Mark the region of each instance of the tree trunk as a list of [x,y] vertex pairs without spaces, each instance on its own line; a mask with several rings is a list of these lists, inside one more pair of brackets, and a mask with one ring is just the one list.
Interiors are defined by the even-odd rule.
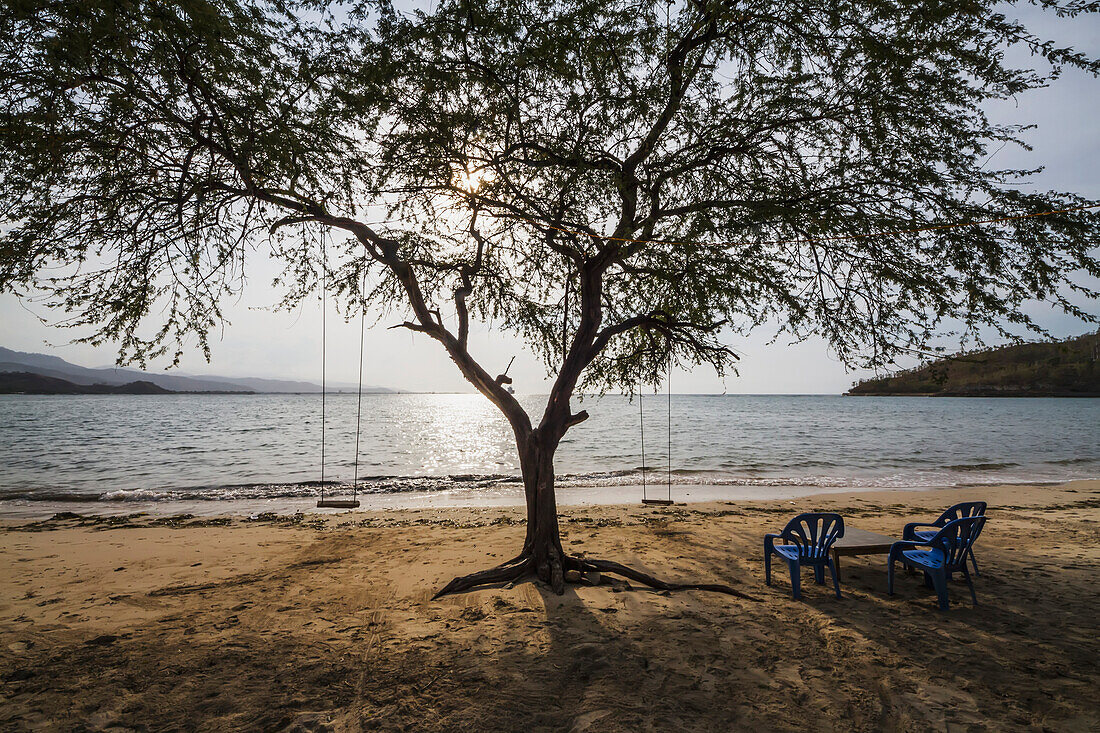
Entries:
[[566,572],[570,570],[581,572],[613,573],[659,590],[699,589],[723,593],[749,599],[756,600],[724,584],[670,583],[616,562],[567,555],[562,548],[556,503],[553,457],[564,430],[552,431],[544,426],[525,434],[517,431],[527,508],[526,536],[520,554],[499,566],[454,579],[438,592],[434,598],[471,589],[483,585],[515,582],[532,572],[558,595],[564,593]]
[[524,430],[513,424],[516,431],[527,510],[526,535],[520,554],[497,567],[454,579],[436,594],[436,598],[482,585],[512,582],[532,572],[559,594],[564,593],[565,571],[569,569],[581,569],[579,560],[566,555],[561,544],[556,503],[553,458],[560,437],[552,437],[542,429]]
[[529,558],[539,579],[551,585],[555,592],[561,592],[564,587],[564,576],[566,557],[561,544],[556,503],[553,458],[558,441],[545,434],[541,428],[532,432],[521,452],[521,469],[527,504],[527,531],[522,553]]

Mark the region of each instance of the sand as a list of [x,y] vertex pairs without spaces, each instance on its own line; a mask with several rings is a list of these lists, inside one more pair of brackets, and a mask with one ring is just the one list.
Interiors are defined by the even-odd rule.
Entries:
[[[752,599],[696,591],[672,592],[575,586],[560,597],[531,582],[430,601],[432,593],[453,576],[494,564],[513,555],[523,535],[520,511],[514,508],[424,509],[262,519],[148,516],[5,522],[0,533],[0,729],[7,730],[826,730],[1098,730],[1100,674],[1100,480],[1060,485],[814,496],[792,500],[719,502],[658,508],[631,506],[573,507],[562,511],[565,547],[623,561],[668,579],[730,583]],[[888,598],[883,556],[846,560],[842,601],[804,575],[802,602],[792,600],[782,572],[771,589],[764,586],[760,538],[800,510],[841,510],[850,526],[899,536],[904,522],[931,517],[951,502],[977,498],[990,501],[990,521],[977,547],[979,607],[972,607],[964,584],[952,583],[950,612],[935,611],[935,595],[916,578],[900,575],[897,595]]]

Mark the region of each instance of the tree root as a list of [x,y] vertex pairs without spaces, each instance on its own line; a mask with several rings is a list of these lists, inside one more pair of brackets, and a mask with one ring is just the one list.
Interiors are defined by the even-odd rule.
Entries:
[[521,556],[511,561],[495,567],[468,575],[455,578],[433,596],[432,600],[451,594],[460,593],[478,586],[500,583],[504,583],[517,580],[531,570],[532,561],[529,557]]
[[538,568],[530,555],[521,555],[503,564],[468,575],[455,578],[433,596],[432,601],[447,595],[464,592],[480,586],[516,581],[533,571],[538,578],[549,584],[554,592],[560,595],[564,593],[564,570],[592,571],[615,574],[657,590],[669,591],[698,590],[721,593],[753,601],[760,600],[723,584],[689,583],[670,583],[613,561],[566,556],[563,563],[554,562],[552,568],[545,563]]

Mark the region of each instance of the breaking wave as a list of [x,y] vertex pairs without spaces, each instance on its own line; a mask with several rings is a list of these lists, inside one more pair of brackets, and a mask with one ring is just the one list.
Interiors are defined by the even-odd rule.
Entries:
[[1018,466],[1019,464],[1012,462],[1005,462],[1001,463],[993,462],[987,463],[960,464],[945,466],[948,470],[965,472],[976,471],[993,471]]
[[[1016,465],[1008,464],[972,464],[965,467],[950,466],[948,471],[963,471],[968,473],[965,481],[954,480],[945,471],[907,472],[868,476],[836,475],[797,475],[749,476],[710,471],[672,470],[671,483],[676,486],[786,487],[865,490],[924,487],[929,488],[1006,483],[1037,483],[1024,476],[1011,477],[998,470]],[[316,498],[321,495],[322,485],[318,480],[292,483],[275,482],[189,488],[157,489],[153,488],[117,489],[95,492],[33,488],[18,490],[0,490],[0,501],[75,503],[205,502]],[[361,480],[356,489],[359,494],[376,495],[410,493],[467,492],[496,489],[522,491],[522,484],[519,475],[497,474],[457,474],[448,476],[407,477],[391,476],[371,477]],[[565,474],[557,476],[556,485],[561,489],[607,488],[640,486],[644,475],[637,469]],[[323,486],[325,495],[338,496],[352,494],[353,488],[349,482],[326,481]],[[651,486],[665,485],[669,478],[667,469],[646,469],[644,482]],[[979,478],[972,474],[985,470],[990,475]]]

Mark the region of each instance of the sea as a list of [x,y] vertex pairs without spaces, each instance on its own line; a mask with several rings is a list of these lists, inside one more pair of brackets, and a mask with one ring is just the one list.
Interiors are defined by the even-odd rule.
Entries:
[[[342,497],[353,492],[369,506],[523,503],[512,431],[491,403],[473,394],[328,394],[323,419],[321,395],[176,395],[0,396],[0,516],[36,516],[67,509],[91,513],[156,508],[160,511],[289,510],[312,506],[321,492]],[[1044,483],[1100,477],[1100,399],[687,395],[644,394],[641,399],[609,394],[574,400],[574,409],[586,409],[592,417],[567,433],[554,464],[563,501],[633,502],[645,491],[676,500],[778,498],[825,492],[936,488],[1005,483]],[[530,395],[519,398],[536,423],[546,396]]]

